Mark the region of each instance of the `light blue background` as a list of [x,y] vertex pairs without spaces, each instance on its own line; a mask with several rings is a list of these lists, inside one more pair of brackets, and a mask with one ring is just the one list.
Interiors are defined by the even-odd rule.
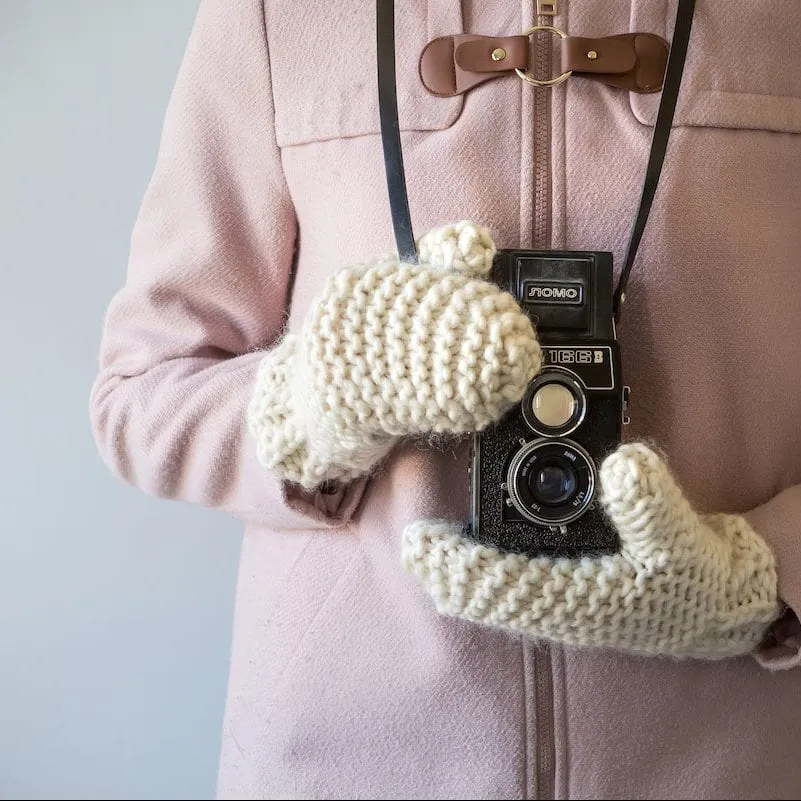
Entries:
[[217,513],[150,498],[114,479],[95,451],[88,420],[88,395],[95,373],[102,320],[108,301],[124,280],[130,231],[154,163],[165,108],[197,8],[197,0],[0,0],[0,410],[0,797],[10,799],[213,798],[225,688],[240,525]]

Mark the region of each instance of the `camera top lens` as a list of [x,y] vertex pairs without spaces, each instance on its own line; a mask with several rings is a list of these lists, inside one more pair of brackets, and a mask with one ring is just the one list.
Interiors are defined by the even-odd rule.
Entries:
[[528,386],[522,402],[522,411],[525,422],[534,432],[547,437],[565,436],[576,430],[583,422],[587,407],[586,398],[582,384],[574,374],[560,368],[545,370]]
[[554,382],[543,385],[533,393],[532,404],[532,411],[537,420],[546,426],[553,428],[560,428],[566,425],[572,418],[576,411],[577,401],[574,395],[568,387],[561,383]]

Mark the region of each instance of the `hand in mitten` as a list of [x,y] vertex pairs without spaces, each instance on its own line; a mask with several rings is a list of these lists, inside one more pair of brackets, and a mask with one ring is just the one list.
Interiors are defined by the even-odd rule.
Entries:
[[608,647],[641,654],[714,659],[748,653],[760,643],[770,624],[780,616],[776,567],[771,550],[742,517],[733,515],[699,515],[693,511],[664,463],[643,444],[627,444],[605,459],[600,472],[601,501],[621,540],[618,554],[578,559],[531,558],[486,547],[459,536],[459,525],[445,521],[424,521],[412,524],[404,532],[403,557],[406,567],[420,578],[442,613],[576,646]]
[[289,335],[262,360],[247,419],[262,465],[309,489],[329,479],[350,480],[366,473],[387,454],[398,437],[433,432],[459,434],[483,429],[521,399],[527,385],[540,369],[541,353],[531,322],[511,295],[484,279],[489,274],[496,248],[486,229],[464,222],[430,231],[419,243],[419,265],[409,265],[392,258],[347,268],[333,274],[309,310],[298,335]]

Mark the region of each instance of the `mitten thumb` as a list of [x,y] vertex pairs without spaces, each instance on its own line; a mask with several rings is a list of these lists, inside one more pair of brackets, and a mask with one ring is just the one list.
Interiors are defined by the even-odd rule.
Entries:
[[608,516],[618,532],[621,543],[621,552],[641,563],[658,568],[689,555],[697,548],[697,537],[700,521],[683,494],[667,466],[651,449],[640,443],[624,444],[605,459],[600,469],[601,501]]
[[496,251],[496,247],[488,229],[466,220],[433,229],[424,235],[418,243],[419,259],[421,264],[425,264],[435,269],[461,273],[470,277],[485,278],[490,274]]

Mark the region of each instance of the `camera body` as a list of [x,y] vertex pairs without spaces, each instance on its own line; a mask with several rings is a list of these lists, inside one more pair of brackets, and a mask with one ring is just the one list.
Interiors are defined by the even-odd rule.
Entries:
[[529,555],[576,556],[616,552],[617,535],[598,503],[598,470],[602,459],[619,445],[628,402],[628,388],[622,385],[620,359],[613,318],[613,257],[609,252],[499,250],[493,263],[492,280],[515,296],[534,324],[543,352],[543,369],[528,386],[522,402],[495,424],[473,436],[471,460],[471,516],[464,533],[472,539],[505,550]]

